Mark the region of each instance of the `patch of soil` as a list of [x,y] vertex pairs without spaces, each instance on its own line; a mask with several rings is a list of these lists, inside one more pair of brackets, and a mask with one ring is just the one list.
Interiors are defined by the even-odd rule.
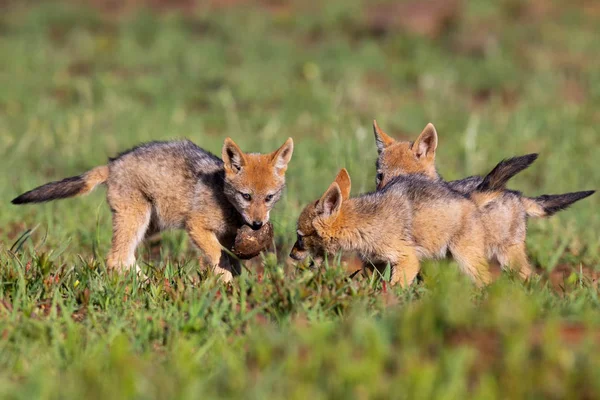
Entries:
[[512,20],[526,21],[530,22],[537,22],[552,16],[557,12],[556,4],[551,0],[529,0],[525,1],[521,0],[503,0],[503,9],[505,16]]
[[12,222],[4,227],[0,227],[0,235],[6,235],[9,241],[13,241],[20,237],[27,229],[25,223],[21,222]]
[[58,103],[62,106],[70,106],[76,104],[80,101],[80,96],[76,89],[68,86],[59,86],[54,88],[49,91],[49,96]]
[[[445,333],[444,338],[444,342],[450,346],[459,347],[468,347],[476,350],[477,356],[469,373],[469,383],[474,386],[478,383],[478,378],[482,371],[488,370],[493,367],[495,363],[500,362],[503,355],[502,339],[499,332],[483,329],[455,329]],[[562,323],[558,328],[558,335],[561,345],[573,347],[579,346],[587,340],[591,339],[595,344],[600,344],[600,329],[588,327],[580,323]],[[544,344],[543,339],[544,325],[540,324],[534,327],[530,332],[529,342],[531,346],[530,351],[534,351]]]
[[498,31],[499,29],[495,21],[485,21],[463,27],[460,32],[453,36],[451,44],[451,48],[456,53],[473,57],[482,58],[494,48],[497,46],[498,40]]
[[88,0],[88,4],[106,13],[113,14],[119,14],[129,12],[136,9],[143,8],[151,9],[158,12],[163,12],[176,10],[181,11],[193,11],[199,2],[196,0]]
[[13,308],[12,304],[9,301],[5,300],[0,300],[0,315],[7,314],[11,312],[12,312]]
[[158,73],[158,68],[147,66],[142,66],[134,68],[130,68],[119,66],[115,66],[110,69],[110,73],[117,78],[128,79]]
[[487,330],[480,330],[454,330],[446,333],[445,338],[446,343],[452,346],[457,347],[464,346],[473,348],[477,351],[478,355],[469,375],[471,380],[475,380],[478,372],[491,367],[496,360],[498,360],[502,353],[502,344],[498,332]]
[[93,64],[87,61],[75,61],[69,65],[67,70],[69,75],[75,77],[88,76],[92,74],[94,69]]
[[285,15],[291,14],[293,5],[292,2],[281,0],[88,0],[88,4],[97,9],[107,14],[113,15],[117,15],[129,13],[138,9],[148,9],[160,13],[176,11],[182,12],[186,14],[190,14],[199,9],[211,8],[212,9],[221,9],[247,7],[257,7],[272,14]]
[[586,16],[593,18],[600,18],[600,3],[596,0],[583,0],[581,6]]
[[390,32],[401,31],[434,39],[443,35],[460,19],[463,8],[462,0],[412,0],[409,1],[384,3],[371,6],[366,10],[366,27],[374,36],[383,36]]
[[[548,280],[552,286],[557,291],[564,292],[567,288],[567,279],[574,273],[580,274],[580,269],[576,266],[564,264],[557,265],[550,273],[544,270],[538,269],[538,273]],[[594,270],[586,266],[581,266],[581,272],[583,275],[583,279],[591,283],[594,287],[598,287],[598,282],[600,278],[600,272]]]
[[573,104],[581,104],[587,101],[588,95],[588,90],[586,86],[582,85],[580,81],[573,79],[569,79],[564,82],[562,90],[564,99]]
[[[564,344],[570,346],[575,346],[580,345],[584,340],[591,339],[596,343],[600,343],[600,329],[589,327],[581,323],[564,323],[559,326],[558,331],[560,341]],[[543,326],[540,325],[535,328],[532,333],[531,340],[533,345],[541,346],[543,343]]]
[[503,88],[499,90],[495,90],[490,88],[481,88],[483,89],[476,90],[472,92],[468,92],[464,95],[470,97],[471,109],[478,110],[488,105],[494,99],[498,99],[506,110],[511,110],[516,108],[519,102],[519,95],[516,89]]

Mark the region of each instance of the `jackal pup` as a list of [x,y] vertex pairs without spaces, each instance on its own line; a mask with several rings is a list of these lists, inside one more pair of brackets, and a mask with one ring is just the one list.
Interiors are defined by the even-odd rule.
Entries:
[[566,208],[575,202],[591,195],[595,191],[586,191],[554,195],[544,195],[533,198],[527,197],[517,191],[506,189],[506,184],[510,178],[531,165],[538,158],[536,153],[501,161],[486,177],[474,176],[455,181],[445,182],[437,172],[435,164],[435,158],[438,140],[437,132],[432,124],[428,124],[414,142],[396,141],[380,129],[375,120],[373,126],[378,153],[376,182],[378,190],[384,189],[387,184],[399,176],[419,176],[441,184],[447,184],[451,189],[468,196],[479,208],[486,235],[486,255],[489,261],[498,262],[503,269],[511,268],[517,271],[522,278],[527,278],[532,272],[526,252],[526,227],[528,217],[547,217]]
[[293,152],[293,142],[291,137],[277,150],[269,154],[245,153],[228,137],[222,148],[222,160],[189,141],[153,142],[141,145],[119,155],[104,166],[97,167],[81,175],[46,184],[23,194],[13,200],[13,204],[42,202],[90,193],[99,184],[107,184],[107,199],[113,214],[113,232],[112,245],[107,262],[108,267],[121,269],[135,265],[135,248],[144,237],[170,228],[185,228],[193,242],[203,253],[205,266],[211,267],[227,281],[240,272],[238,263],[221,248],[231,249],[238,228],[246,224],[257,230],[268,221],[270,211],[281,195],[285,184],[285,173]]
[[317,264],[341,251],[357,251],[367,269],[371,266],[381,269],[389,264],[391,268],[391,284],[399,283],[403,287],[411,284],[419,271],[421,259],[445,257],[449,250],[463,271],[478,285],[489,283],[490,278],[485,252],[484,232],[479,211],[472,201],[447,187],[420,176],[397,177],[380,191],[349,198],[351,183],[347,171],[343,168],[322,197],[306,206],[300,215],[297,227],[297,240],[290,254],[293,259],[301,260],[310,255]]

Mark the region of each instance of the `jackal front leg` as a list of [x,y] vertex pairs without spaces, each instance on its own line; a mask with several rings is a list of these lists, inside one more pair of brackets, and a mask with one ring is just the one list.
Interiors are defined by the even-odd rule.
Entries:
[[398,282],[402,288],[408,287],[414,280],[420,270],[420,262],[413,246],[407,245],[402,245],[399,252],[391,264],[391,275],[390,284],[394,285]]
[[225,282],[228,282],[232,280],[232,265],[228,262],[227,257],[222,257],[222,247],[214,232],[191,225],[187,230],[190,237],[194,244],[199,248],[202,253],[201,266],[210,268],[218,275],[220,275],[220,279]]

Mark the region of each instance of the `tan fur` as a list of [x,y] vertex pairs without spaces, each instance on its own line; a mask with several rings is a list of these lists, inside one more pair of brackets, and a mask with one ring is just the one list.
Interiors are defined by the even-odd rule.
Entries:
[[[484,238],[483,227],[479,219],[479,211],[471,201],[425,179],[410,180],[392,185],[381,192],[363,195],[355,198],[344,198],[343,193],[350,190],[346,185],[343,190],[338,183],[341,173],[320,199],[309,204],[302,212],[298,220],[298,239],[289,256],[299,261],[310,254],[317,264],[341,251],[357,251],[364,262],[365,267],[383,268],[389,264],[392,268],[391,283],[406,286],[412,282],[419,270],[419,260],[444,257],[448,251],[454,256],[463,271],[479,285],[487,284],[490,279],[485,253],[485,243],[481,240],[472,241],[473,237]],[[343,183],[349,185],[349,179]]]
[[491,203],[497,200],[502,194],[501,192],[493,191],[488,191],[484,192],[471,192],[470,197],[478,206],[478,207],[482,208]]
[[537,203],[534,200],[524,197],[523,196],[522,201],[526,211],[527,215],[533,217],[542,217],[546,216],[546,212],[543,207],[542,207]]
[[[543,210],[536,203],[509,191],[489,191],[481,192],[471,191],[466,193],[480,211],[484,229],[479,237],[473,237],[471,240],[485,242],[488,261],[497,260],[503,268],[515,268],[524,277],[530,274],[530,268],[525,251],[526,217],[535,213],[541,217]],[[443,182],[435,169],[435,153],[437,146],[437,133],[432,124],[428,124],[414,143],[393,140],[379,128],[375,121],[374,128],[379,155],[378,164],[378,189],[383,188],[396,177],[403,175],[419,174],[437,182]],[[417,149],[420,145],[424,137],[429,138],[430,147],[424,156],[417,154]],[[378,137],[385,135],[385,145],[381,147],[382,140]],[[422,144],[421,149],[428,147]]]
[[84,174],[85,185],[85,189],[80,193],[82,194],[91,192],[97,185],[105,183],[108,178],[109,174],[109,170],[108,166],[99,166],[91,170]]

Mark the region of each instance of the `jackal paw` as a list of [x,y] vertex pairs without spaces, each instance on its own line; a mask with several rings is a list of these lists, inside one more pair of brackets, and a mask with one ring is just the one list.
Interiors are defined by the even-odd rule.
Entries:
[[224,283],[228,283],[232,281],[233,277],[233,274],[227,269],[217,266],[213,267],[213,271],[220,281]]

